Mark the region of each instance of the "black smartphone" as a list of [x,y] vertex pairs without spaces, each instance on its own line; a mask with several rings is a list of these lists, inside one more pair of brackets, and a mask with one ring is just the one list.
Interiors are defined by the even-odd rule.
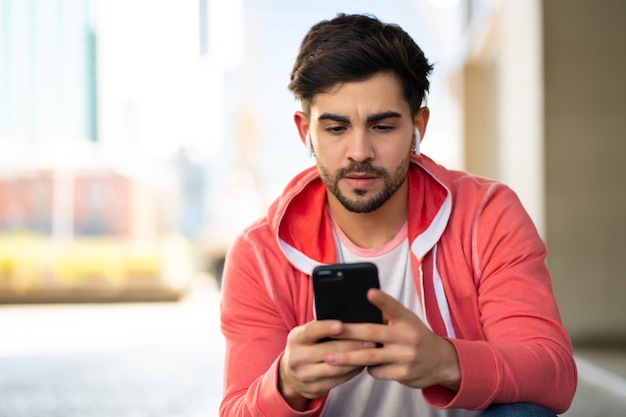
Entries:
[[348,323],[369,322],[383,324],[382,312],[367,300],[366,295],[370,288],[380,288],[377,268],[375,264],[367,262],[362,263],[352,263],[325,265],[314,268],[312,275],[316,316],[317,320],[328,319],[335,319]]

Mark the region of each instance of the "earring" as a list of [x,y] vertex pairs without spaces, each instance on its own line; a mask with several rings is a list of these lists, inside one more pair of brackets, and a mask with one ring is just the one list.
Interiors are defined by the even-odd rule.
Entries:
[[308,132],[306,136],[305,143],[306,151],[308,156],[311,157],[313,156],[313,152],[311,138],[309,133]]
[[419,130],[415,129],[415,137],[414,135],[415,142],[413,146],[412,150],[415,155],[420,155],[420,148],[421,136]]

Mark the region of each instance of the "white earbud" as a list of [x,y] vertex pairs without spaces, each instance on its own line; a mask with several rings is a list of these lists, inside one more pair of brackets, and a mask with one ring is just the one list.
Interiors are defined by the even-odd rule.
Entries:
[[415,155],[420,155],[420,145],[421,137],[420,133],[418,129],[415,129],[415,142],[413,150]]
[[313,152],[311,140],[310,133],[307,133],[305,141],[306,151],[308,156],[311,157],[313,154]]

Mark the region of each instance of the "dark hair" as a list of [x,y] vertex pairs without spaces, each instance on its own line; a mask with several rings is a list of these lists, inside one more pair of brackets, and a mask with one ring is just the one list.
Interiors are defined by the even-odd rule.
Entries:
[[303,104],[304,110],[308,113],[312,98],[315,94],[327,92],[338,84],[351,81],[361,81],[381,72],[389,72],[396,75],[400,83],[405,98],[410,105],[412,115],[416,114],[429,90],[430,83],[428,77],[434,67],[428,62],[422,50],[406,32],[397,25],[383,23],[374,16],[366,15],[348,15],[341,13],[331,20],[324,20],[313,26],[303,40],[291,74],[291,81],[288,87]]

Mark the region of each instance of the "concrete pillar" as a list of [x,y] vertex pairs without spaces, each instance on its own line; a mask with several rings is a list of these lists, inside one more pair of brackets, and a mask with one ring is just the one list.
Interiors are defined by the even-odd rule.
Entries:
[[626,341],[626,56],[626,2],[619,0],[543,0],[545,103],[545,126],[547,242],[550,251],[549,262],[555,289],[565,324],[573,339],[579,341]]

